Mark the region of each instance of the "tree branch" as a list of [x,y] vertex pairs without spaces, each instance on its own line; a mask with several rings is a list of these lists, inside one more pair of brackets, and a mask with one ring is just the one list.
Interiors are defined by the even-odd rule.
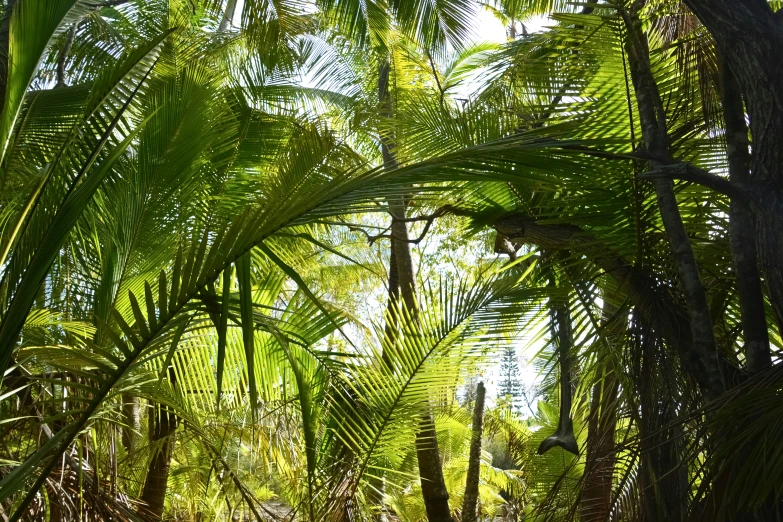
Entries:
[[688,163],[681,162],[665,165],[658,165],[654,168],[644,173],[640,174],[640,179],[650,180],[661,179],[689,181],[703,186],[734,199],[740,200],[747,204],[751,202],[749,193],[740,185]]
[[433,59],[431,55],[428,50],[427,55],[437,87],[439,92],[440,98],[439,97],[441,107],[443,107],[444,102],[445,90],[442,86],[440,81],[438,72],[435,66]]
[[624,289],[633,304],[637,307],[645,321],[672,346],[684,353],[689,352],[692,348],[692,339],[688,325],[687,313],[670,293],[670,289],[666,285],[662,285],[659,278],[656,274],[634,267],[632,263],[588,232],[572,224],[540,224],[534,217],[521,214],[512,214],[498,220],[493,226],[496,231],[514,244],[531,244],[547,250],[569,250],[578,256],[583,256],[615,280],[619,288]]
[[371,235],[365,230],[361,228],[353,226],[349,226],[349,230],[360,232],[366,236],[370,245],[380,239],[392,239],[402,241],[411,244],[419,244],[425,237],[429,231],[435,219],[449,213],[456,213],[454,207],[446,205],[437,209],[436,211],[429,215],[406,218],[392,218],[393,223],[408,223],[426,221],[426,224],[421,234],[415,239],[411,239],[400,237],[394,234],[389,234],[385,233],[392,227],[387,227],[381,234]]

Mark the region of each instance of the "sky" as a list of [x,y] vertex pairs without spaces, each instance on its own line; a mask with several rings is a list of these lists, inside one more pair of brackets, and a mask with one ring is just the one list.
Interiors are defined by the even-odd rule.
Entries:
[[[477,14],[478,22],[476,30],[477,36],[477,41],[484,41],[496,43],[506,43],[506,29],[501,21],[496,18],[493,13],[485,9],[480,9]],[[535,17],[525,21],[524,25],[528,33],[533,33],[541,31],[547,26],[547,17]]]

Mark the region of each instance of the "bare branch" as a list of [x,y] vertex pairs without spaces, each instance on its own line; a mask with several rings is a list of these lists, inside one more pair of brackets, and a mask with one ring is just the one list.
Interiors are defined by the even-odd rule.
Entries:
[[647,180],[662,179],[679,180],[692,182],[704,186],[733,199],[741,200],[746,203],[750,203],[750,197],[748,192],[740,185],[731,182],[727,179],[716,175],[687,163],[682,162],[666,165],[659,165],[652,169],[640,175],[639,178]]
[[408,239],[399,237],[393,234],[387,234],[391,226],[384,229],[380,234],[372,235],[362,228],[357,226],[347,225],[350,231],[359,232],[365,235],[370,245],[380,239],[391,239],[403,241],[410,244],[419,244],[425,238],[431,227],[435,219],[449,213],[458,214],[455,208],[449,205],[438,208],[433,214],[408,218],[403,218],[399,219],[393,218],[393,222],[406,223],[426,221],[426,224],[421,234],[415,239]]

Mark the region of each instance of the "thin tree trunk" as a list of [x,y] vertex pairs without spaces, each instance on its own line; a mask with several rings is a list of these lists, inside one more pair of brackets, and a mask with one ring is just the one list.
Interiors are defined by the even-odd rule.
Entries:
[[[760,372],[771,366],[771,357],[762,287],[759,271],[753,216],[750,209],[745,202],[732,198],[730,204],[729,227],[731,248],[741,312],[747,373],[754,374]],[[732,183],[747,184],[750,180],[750,169],[751,159],[748,147],[749,141],[742,96],[731,71],[725,61],[721,60],[722,103],[725,123],[729,176]]]
[[477,506],[478,500],[482,442],[485,388],[483,382],[478,382],[476,396],[473,414],[471,440],[467,475],[465,492],[463,501],[462,518],[462,522],[476,522],[477,518]]
[[425,413],[420,424],[420,428],[416,438],[417,459],[423,498],[429,522],[452,522],[451,514],[448,501],[449,497],[443,476],[434,422],[430,413]]
[[5,13],[0,24],[0,114],[3,110],[5,105],[5,97],[6,93],[9,69],[11,65],[10,60],[9,51],[10,23],[14,8],[18,0],[8,0]]
[[[725,384],[721,373],[710,312],[706,294],[692,248],[680,214],[674,191],[673,182],[668,179],[654,179],[653,183],[661,216],[677,268],[689,314],[692,339],[692,353],[685,355],[691,359],[690,365],[697,368],[702,375],[699,381],[707,398],[714,399],[725,391]],[[624,8],[621,12],[628,33],[627,50],[646,152],[661,160],[650,162],[653,168],[673,161],[670,150],[665,112],[650,65],[647,39],[641,28],[637,13],[640,2],[636,0],[630,12]]]
[[[602,364],[598,380],[593,387],[589,414],[584,482],[579,506],[580,522],[603,522],[609,519],[612,500],[612,480],[615,464],[615,436],[617,417],[619,382],[615,373],[613,361],[610,357]],[[617,310],[605,296],[602,319],[609,350],[615,349],[614,340],[620,337],[626,331],[627,319],[619,320],[615,317]]]
[[[448,500],[449,496],[443,475],[434,421],[430,412],[425,412],[422,417],[416,437],[416,450],[423,498],[429,522],[452,522]],[[392,231],[400,285],[401,295],[406,309],[410,314],[410,318],[414,321],[418,321],[417,304],[415,294],[415,280],[406,223],[400,220],[405,219],[405,210],[403,205],[393,218],[394,222]]]
[[[449,497],[443,476],[434,421],[430,412],[423,414],[419,429],[416,435],[416,450],[423,498],[429,522],[452,522],[448,501]],[[418,316],[417,310],[415,278],[406,221],[406,203],[403,197],[391,198],[388,203],[392,219],[391,234],[401,297],[411,320],[416,321]],[[378,91],[382,117],[391,118],[393,112],[389,86],[391,67],[387,57],[379,65]],[[397,164],[394,154],[394,136],[385,129],[381,129],[380,136],[384,167],[389,170],[396,168]]]
[[135,447],[136,438],[141,426],[140,421],[140,409],[139,398],[129,393],[122,393],[122,411],[124,419],[126,425],[122,427],[122,443],[128,454],[131,455]]
[[684,434],[682,426],[676,422],[677,408],[681,406],[676,398],[667,394],[661,395],[661,383],[657,373],[660,363],[660,349],[650,340],[642,338],[640,350],[641,354],[641,382],[639,388],[640,403],[639,420],[640,458],[639,484],[644,513],[641,520],[645,522],[674,522],[687,520],[689,485],[687,473],[682,460],[683,449],[682,442]]
[[75,24],[66,32],[66,40],[62,49],[58,57],[57,66],[57,78],[56,87],[63,87],[67,86],[65,77],[66,73],[65,68],[66,62],[71,50],[76,34],[77,24]]
[[[140,510],[145,519],[151,521],[161,520],[164,511],[171,460],[177,426],[177,416],[164,405],[156,405],[150,416],[151,429],[150,434],[150,443],[154,453],[150,462],[141,500],[146,506]],[[174,385],[174,373],[170,367],[168,374],[170,382]]]
[[220,23],[218,30],[220,32],[225,32],[230,24],[232,23],[234,17],[237,4],[237,0],[228,0],[227,4],[226,9]]
[[602,373],[602,379],[593,386],[588,426],[586,457],[583,490],[579,506],[580,520],[584,522],[602,522],[608,519],[610,513],[612,500],[612,479],[614,471],[615,457],[616,397],[618,390],[618,382],[610,366],[606,365]]

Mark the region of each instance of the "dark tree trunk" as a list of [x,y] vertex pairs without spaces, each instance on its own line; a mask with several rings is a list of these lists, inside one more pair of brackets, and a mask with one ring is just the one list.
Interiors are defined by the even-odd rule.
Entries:
[[452,522],[451,514],[448,501],[449,497],[443,476],[434,422],[431,415],[427,412],[423,417],[416,439],[417,458],[423,498],[429,522]]
[[753,198],[757,249],[770,298],[779,327],[783,328],[783,219],[783,52],[783,17],[781,12],[775,13],[765,0],[684,0],[687,5],[715,38],[720,53],[725,59],[746,101],[753,140],[750,183],[748,188]]
[[[580,520],[584,522],[603,522],[609,519],[612,500],[612,480],[616,458],[615,435],[617,420],[619,381],[616,376],[612,359],[608,358],[601,366],[598,380],[593,387],[589,414],[584,482],[579,506]],[[617,310],[604,296],[603,316],[604,336],[610,350],[615,350],[614,342],[622,337],[627,330],[627,318],[616,318]]]
[[[431,413],[425,412],[422,417],[419,430],[416,435],[416,450],[423,498],[429,522],[452,522],[448,501],[449,497],[443,476],[434,422]],[[406,222],[406,203],[404,198],[391,198],[388,203],[392,221],[391,231],[394,257],[396,261],[397,275],[401,297],[411,320],[417,321],[417,311],[415,277]],[[389,85],[391,67],[388,58],[381,63],[379,70],[378,89],[381,114],[387,118],[391,117],[393,111]],[[397,163],[394,154],[394,136],[383,128],[380,133],[384,167],[390,170],[397,167]]]
[[[140,511],[144,518],[152,522],[161,520],[164,511],[171,460],[177,426],[177,416],[164,405],[156,405],[150,415],[150,443],[153,453],[149,466],[145,484],[142,495],[141,500],[145,505]],[[174,372],[169,368],[169,378],[173,386]]]
[[[732,255],[741,312],[747,373],[754,374],[760,372],[771,366],[771,357],[761,279],[759,275],[754,223],[751,210],[745,202],[732,198],[730,205],[730,219],[729,226]],[[730,182],[746,185],[750,180],[750,167],[751,159],[748,147],[749,139],[741,93],[727,64],[722,59],[721,76],[721,89]]]
[[579,506],[580,520],[584,522],[602,522],[609,519],[612,499],[612,482],[615,460],[616,398],[618,390],[618,382],[610,366],[606,364],[601,380],[593,386],[588,426],[586,457],[583,488]]
[[479,487],[481,456],[481,446],[482,442],[485,388],[482,381],[477,386],[476,396],[473,414],[471,440],[466,485],[463,501],[462,517],[461,518],[462,522],[476,522],[477,518],[477,510]]
[[[707,398],[714,399],[726,390],[718,359],[711,316],[706,294],[692,248],[680,214],[674,191],[673,182],[668,179],[655,179],[653,182],[663,223],[677,268],[689,314],[691,334],[693,339],[690,366],[697,368],[702,375],[699,381]],[[621,10],[627,31],[627,50],[631,74],[637,101],[643,138],[647,153],[655,156],[661,160],[651,162],[653,168],[673,161],[670,150],[665,113],[656,82],[650,66],[649,51],[647,39],[641,28],[636,11],[637,1],[631,11]]]
[[[423,498],[429,522],[452,522],[448,500],[449,496],[443,475],[434,421],[431,414],[427,412],[422,415],[419,430],[416,436],[416,450]],[[392,231],[402,299],[413,321],[418,321],[417,306],[415,292],[415,281],[406,223],[400,220],[405,219],[405,211],[403,206],[393,218],[395,222],[392,227]]]
[[666,368],[669,364],[667,352],[654,337],[649,336],[642,324],[634,324],[632,370],[634,374],[634,381],[638,383],[638,413],[633,413],[639,430],[640,461],[638,485],[642,522],[674,522],[686,520],[686,510],[688,505],[689,485],[687,472],[682,462],[683,446],[683,429],[680,423],[676,422],[677,410],[681,405],[676,389],[672,389],[667,379],[661,377],[671,370]]
[[[386,315],[385,334],[386,342],[393,342],[397,327],[396,320],[396,311],[400,296],[399,277],[397,263],[397,257],[395,251],[395,243],[391,240],[390,251],[388,281],[388,297]],[[388,358],[384,350],[384,361]]]

